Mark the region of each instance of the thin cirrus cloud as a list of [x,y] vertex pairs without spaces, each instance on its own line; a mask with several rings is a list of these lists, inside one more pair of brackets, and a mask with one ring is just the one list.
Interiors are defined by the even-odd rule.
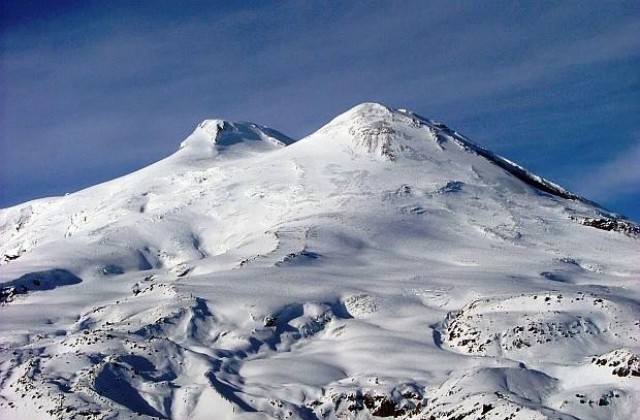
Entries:
[[635,197],[635,205],[640,206],[640,136],[637,142],[628,149],[623,151],[610,160],[583,174],[577,182],[580,190],[587,192],[596,199],[603,200],[607,200],[613,197],[618,196]]
[[[633,116],[638,114],[638,65],[640,58],[640,19],[634,12],[633,3],[447,2],[352,2],[330,5],[320,2],[285,2],[210,6],[209,2],[188,2],[181,6],[168,2],[103,4],[91,1],[39,12],[33,17],[23,10],[16,20],[9,19],[2,33],[3,102],[0,127],[0,207],[44,195],[59,194],[97,183],[146,165],[169,154],[202,118],[217,117],[267,124],[297,138],[311,132],[338,113],[361,101],[379,101],[395,107],[408,107],[428,117],[442,120],[475,140],[553,180],[588,196],[603,197],[607,206],[640,219],[640,213],[628,205],[631,189],[612,183],[611,193],[605,196],[585,188],[577,175],[586,168],[605,168],[634,145],[639,127]],[[602,179],[614,179],[614,170],[601,169]],[[597,140],[614,131],[605,148]]]

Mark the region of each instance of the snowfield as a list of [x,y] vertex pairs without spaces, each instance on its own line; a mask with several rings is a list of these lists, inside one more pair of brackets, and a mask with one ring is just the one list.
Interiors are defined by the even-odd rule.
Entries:
[[215,119],[203,121],[172,156],[131,174],[63,197],[45,198],[0,210],[0,419],[73,419],[150,418],[193,419],[360,419],[388,417],[410,419],[633,419],[640,403],[640,227],[479,146],[448,127],[406,111],[367,102],[348,111],[298,142],[270,128]]

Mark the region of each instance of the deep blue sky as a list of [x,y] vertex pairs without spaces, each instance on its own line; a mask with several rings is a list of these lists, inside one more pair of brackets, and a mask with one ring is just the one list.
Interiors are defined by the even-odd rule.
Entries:
[[360,102],[373,101],[408,109],[443,122],[477,142],[551,180],[634,219],[640,221],[640,8],[637,1],[488,2],[366,1],[217,2],[135,1],[47,1],[3,0],[0,27],[0,208],[41,196],[68,193],[143,167],[172,153],[201,119],[218,117],[266,124],[296,138],[311,133],[332,117]]

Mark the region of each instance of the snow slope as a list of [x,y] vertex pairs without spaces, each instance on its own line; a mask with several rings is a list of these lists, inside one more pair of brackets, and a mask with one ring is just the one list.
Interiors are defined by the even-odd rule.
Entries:
[[135,173],[63,197],[47,198],[0,210],[0,419],[47,418],[299,419],[392,417],[423,419],[539,418],[630,419],[640,404],[640,250],[639,227],[485,149],[445,126],[409,112],[367,102],[345,112],[311,135],[295,142],[277,131],[251,124],[206,119],[173,155]]

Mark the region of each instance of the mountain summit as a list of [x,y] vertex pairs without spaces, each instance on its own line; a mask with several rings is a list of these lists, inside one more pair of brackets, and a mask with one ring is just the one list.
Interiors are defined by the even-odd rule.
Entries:
[[222,419],[289,418],[298,419],[395,417],[408,419],[555,418],[632,418],[640,400],[640,306],[639,227],[487,150],[447,126],[404,110],[366,102],[346,112],[297,142],[274,130],[254,124],[214,119],[203,121],[172,156],[126,176],[62,197],[45,198],[0,210],[0,418],[214,418]]
[[292,139],[274,130],[251,123],[236,123],[223,120],[215,119],[202,121],[193,133],[186,140],[181,143],[180,148],[186,148],[190,150],[206,151],[215,155],[222,154],[237,155],[252,151],[256,152],[267,151],[286,146],[292,143]]

